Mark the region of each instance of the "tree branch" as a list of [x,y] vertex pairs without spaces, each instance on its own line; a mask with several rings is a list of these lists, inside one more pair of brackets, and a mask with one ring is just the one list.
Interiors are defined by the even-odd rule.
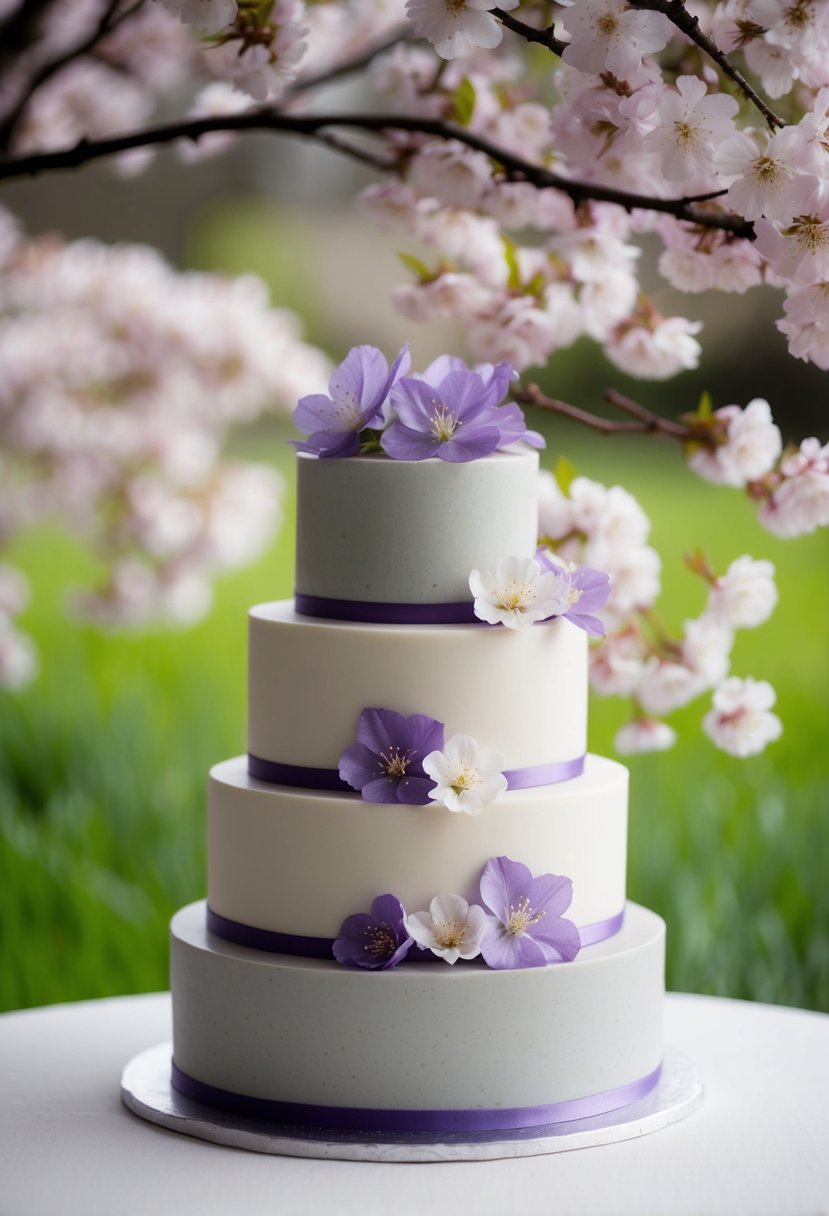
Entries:
[[605,397],[612,404],[633,416],[630,420],[618,421],[610,420],[558,399],[549,397],[535,384],[530,383],[512,394],[517,401],[567,418],[602,434],[647,434],[660,435],[683,442],[700,437],[692,426],[676,422],[658,415],[614,390],[607,390]]
[[567,44],[556,37],[554,24],[542,30],[529,25],[519,20],[500,8],[492,8],[492,12],[506,28],[517,34],[528,42],[539,44],[545,47],[557,56],[561,55]]
[[511,180],[526,181],[540,189],[557,189],[572,199],[575,204],[590,200],[614,203],[628,210],[639,209],[669,214],[702,227],[722,230],[749,240],[754,238],[754,225],[733,213],[706,209],[703,203],[717,196],[712,194],[671,199],[660,199],[590,183],[572,181],[518,156],[465,128],[439,120],[390,114],[345,113],[292,115],[267,106],[235,114],[183,120],[122,135],[92,141],[83,139],[70,148],[0,160],[0,180],[71,168],[140,147],[168,144],[182,138],[197,141],[201,136],[218,131],[270,130],[320,141],[322,132],[329,128],[360,130],[381,135],[389,131],[402,131],[459,142],[490,157]]
[[661,12],[684,34],[717,64],[726,76],[730,78],[761,113],[771,129],[786,126],[784,121],[764,100],[743,75],[707,35],[701,29],[697,17],[690,13],[682,0],[628,0],[633,8]]
[[0,126],[0,148],[4,149],[8,147],[16,127],[35,92],[52,77],[75,60],[92,51],[108,33],[134,14],[142,6],[143,0],[140,0],[124,12],[116,16],[120,0],[109,0],[92,32],[81,41],[63,52],[54,59],[42,65],[29,82],[24,93],[3,120]]

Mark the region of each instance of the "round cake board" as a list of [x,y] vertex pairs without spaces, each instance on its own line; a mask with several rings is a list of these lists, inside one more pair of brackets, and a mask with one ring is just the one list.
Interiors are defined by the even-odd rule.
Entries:
[[649,1134],[685,1118],[702,1102],[703,1087],[693,1063],[676,1048],[666,1047],[661,1078],[655,1089],[641,1101],[604,1115],[547,1126],[502,1131],[434,1135],[422,1133],[375,1134],[295,1127],[217,1110],[181,1096],[171,1085],[171,1043],[163,1043],[134,1056],[122,1073],[121,1094],[125,1105],[139,1117],[179,1133],[223,1145],[267,1154],[297,1157],[382,1162],[425,1162],[487,1160],[547,1154],[612,1143]]

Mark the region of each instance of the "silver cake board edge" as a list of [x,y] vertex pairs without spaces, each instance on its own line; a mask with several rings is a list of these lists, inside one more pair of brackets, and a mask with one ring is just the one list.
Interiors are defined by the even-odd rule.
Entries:
[[416,1163],[485,1160],[531,1156],[574,1150],[632,1139],[660,1130],[690,1115],[701,1103],[704,1089],[694,1064],[676,1047],[666,1047],[661,1078],[655,1089],[643,1099],[624,1108],[599,1116],[551,1126],[491,1132],[433,1135],[424,1133],[385,1135],[295,1127],[217,1110],[184,1097],[171,1087],[171,1043],[163,1043],[139,1053],[125,1066],[121,1083],[122,1101],[136,1116],[172,1131],[224,1146],[272,1155],[333,1160]]

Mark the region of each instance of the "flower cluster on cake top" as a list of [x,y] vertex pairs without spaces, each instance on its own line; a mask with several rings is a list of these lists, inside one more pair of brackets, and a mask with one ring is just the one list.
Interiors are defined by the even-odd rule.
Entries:
[[410,375],[410,357],[407,343],[390,366],[380,350],[370,345],[355,346],[331,375],[328,396],[319,393],[301,398],[294,412],[294,423],[308,437],[303,441],[292,441],[297,450],[325,458],[344,457],[379,451],[396,460],[413,461],[436,458],[452,463],[463,463],[489,455],[521,441],[540,449],[546,443],[538,433],[528,429],[518,404],[504,400],[517,373],[508,363],[482,364],[471,370],[461,358],[445,355],[436,358],[423,373]]
[[502,856],[489,859],[484,867],[479,884],[480,904],[471,904],[459,894],[441,893],[432,899],[428,910],[408,914],[399,899],[390,893],[375,898],[370,913],[357,913],[347,917],[333,946],[334,957],[341,965],[376,970],[393,968],[404,959],[412,947],[430,952],[450,964],[479,957],[492,969],[516,969],[573,961],[582,946],[577,926],[563,915],[572,902],[572,882],[568,877],[549,874],[534,876],[526,865]]

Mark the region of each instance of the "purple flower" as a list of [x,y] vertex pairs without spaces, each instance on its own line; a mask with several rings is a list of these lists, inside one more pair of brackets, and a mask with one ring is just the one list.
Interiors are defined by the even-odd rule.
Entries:
[[416,714],[407,717],[394,711],[380,708],[367,708],[361,712],[357,727],[357,742],[344,750],[339,763],[339,776],[360,793],[365,801],[376,803],[400,803],[425,806],[429,801],[429,791],[435,787],[423,768],[423,758],[431,752],[444,747],[444,724],[426,715]]
[[394,967],[405,957],[413,943],[405,926],[406,912],[399,900],[393,894],[384,894],[374,899],[370,913],[357,913],[346,918],[333,945],[334,957],[341,965],[371,969],[388,969]]
[[533,877],[528,867],[503,856],[490,859],[485,865],[480,882],[481,901],[491,913],[481,946],[481,953],[487,965],[495,969],[510,969],[545,965],[549,963],[574,960],[581,947],[580,935],[574,923],[561,917],[572,901],[572,883],[569,878],[550,874]]
[[[527,429],[523,413],[517,403],[509,402],[499,406],[495,419],[496,424],[501,432],[501,439],[498,446],[502,448],[522,440],[532,447],[539,449],[546,447],[546,441],[539,433]],[[492,387],[496,393],[495,402],[502,402],[508,393],[512,382],[518,379],[519,373],[508,363],[502,362],[497,364],[477,364],[473,369],[487,388]],[[418,378],[435,387],[439,386],[444,377],[451,371],[469,371],[465,361],[457,356],[443,355],[436,358]]]
[[410,358],[407,344],[400,350],[390,370],[383,354],[377,348],[367,345],[354,347],[330,376],[329,395],[315,394],[301,398],[293,414],[296,427],[308,436],[308,441],[292,441],[298,451],[311,453],[326,458],[356,455],[360,449],[360,433],[367,428],[383,425],[382,411],[392,387],[409,368]]
[[455,463],[465,462],[489,455],[496,450],[502,440],[497,421],[498,385],[486,386],[476,373],[462,370],[454,370],[447,373],[436,386],[414,377],[401,379],[392,392],[392,403],[397,418],[382,436],[381,445],[388,455],[397,460],[417,461],[433,457]]
[[604,608],[610,592],[610,578],[608,574],[585,566],[579,566],[569,569],[559,563],[543,549],[538,549],[536,557],[542,567],[554,573],[567,584],[567,610],[561,614],[568,620],[594,637],[605,637],[606,631],[603,622],[593,614]]

